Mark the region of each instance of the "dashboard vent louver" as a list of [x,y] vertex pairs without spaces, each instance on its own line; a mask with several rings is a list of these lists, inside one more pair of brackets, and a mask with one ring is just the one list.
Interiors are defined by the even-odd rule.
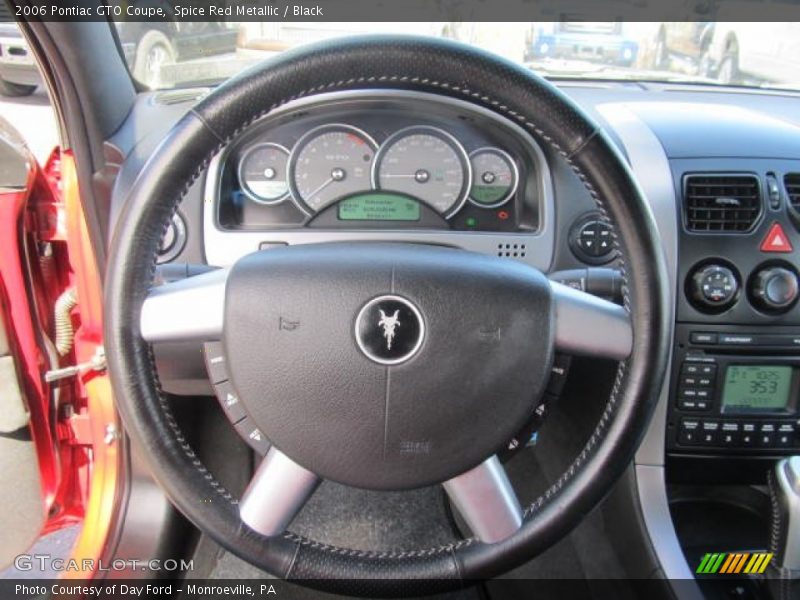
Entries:
[[752,229],[761,214],[762,204],[759,181],[754,175],[702,174],[704,175],[687,175],[684,180],[684,199],[685,221],[688,230],[694,232],[746,232]]
[[784,177],[784,182],[790,206],[795,210],[800,212],[800,173],[794,173],[788,174]]

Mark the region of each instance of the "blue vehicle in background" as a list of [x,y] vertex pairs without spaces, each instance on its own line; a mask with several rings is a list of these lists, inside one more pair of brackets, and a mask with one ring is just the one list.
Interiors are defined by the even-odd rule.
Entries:
[[546,59],[558,59],[579,60],[628,67],[636,62],[639,51],[639,43],[633,38],[626,36],[622,22],[558,21],[560,22],[532,24],[524,57],[525,61],[536,61]]

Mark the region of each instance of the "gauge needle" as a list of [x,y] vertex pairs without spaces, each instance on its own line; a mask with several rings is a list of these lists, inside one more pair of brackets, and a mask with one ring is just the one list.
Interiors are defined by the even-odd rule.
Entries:
[[384,174],[380,176],[382,177],[380,178],[416,178],[416,174]]
[[312,198],[326,187],[335,180],[331,177],[330,177],[316,189],[307,195],[309,199]]

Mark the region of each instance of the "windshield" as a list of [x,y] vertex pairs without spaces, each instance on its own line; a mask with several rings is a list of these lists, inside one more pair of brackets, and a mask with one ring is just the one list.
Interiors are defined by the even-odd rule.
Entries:
[[147,87],[154,89],[215,84],[258,62],[292,47],[334,37],[376,32],[416,34],[450,38],[483,48],[526,66],[549,78],[573,78],[656,81],[800,89],[800,37],[797,33],[797,22],[596,22],[567,20],[556,22],[518,23],[470,23],[466,22],[398,23],[201,22],[161,23],[121,22],[117,24],[122,49],[134,77]]

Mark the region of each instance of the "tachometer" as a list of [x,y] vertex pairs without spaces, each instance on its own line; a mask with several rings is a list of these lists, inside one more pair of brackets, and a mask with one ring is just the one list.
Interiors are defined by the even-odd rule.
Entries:
[[471,180],[471,169],[468,157],[462,145],[451,135],[437,128],[428,126],[413,126],[399,131],[388,138],[379,149],[373,168],[373,186],[382,190],[404,193],[421,200],[448,219],[460,209],[467,197]]
[[341,124],[331,124],[315,128],[304,135],[294,147],[289,162],[290,184],[295,198],[307,212],[316,213],[342,198],[355,193],[371,189],[370,172],[377,145],[368,134],[352,126]]
[[473,151],[470,155],[473,176],[471,189],[469,198],[472,203],[483,208],[494,208],[503,205],[512,197],[518,184],[518,172],[517,167],[512,158],[505,152],[497,148],[486,147]]
[[289,151],[280,145],[272,143],[262,143],[251,147],[244,154],[239,162],[238,175],[242,191],[254,201],[265,204],[275,204],[285,199],[289,194],[289,189],[287,177],[287,164],[289,156]]

